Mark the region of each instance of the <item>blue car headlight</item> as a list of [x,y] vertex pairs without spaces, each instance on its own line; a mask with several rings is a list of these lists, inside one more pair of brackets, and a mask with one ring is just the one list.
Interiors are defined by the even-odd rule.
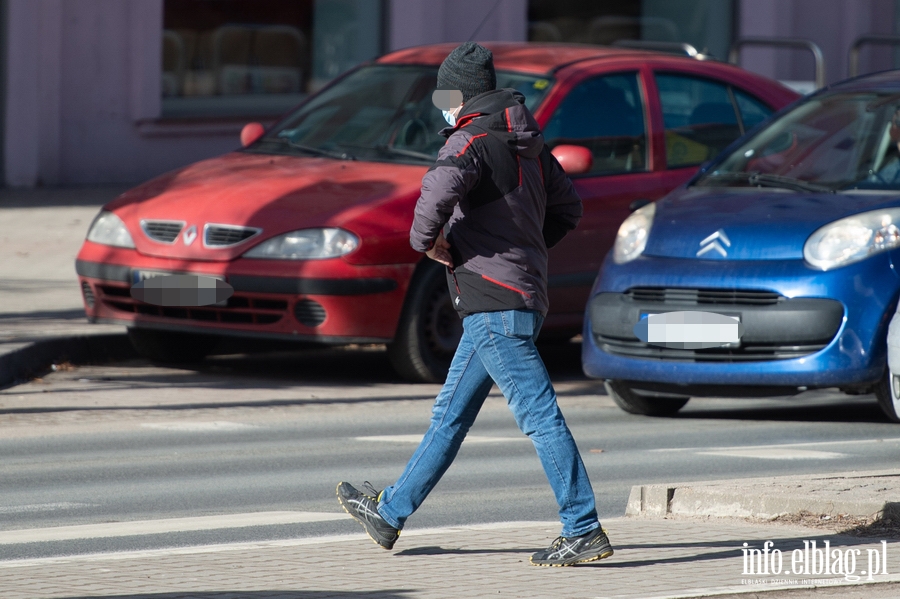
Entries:
[[900,230],[896,223],[900,222],[900,208],[891,208],[862,213],[841,219],[824,226],[814,232],[804,244],[804,258],[809,266],[824,271],[854,263],[878,253],[900,247]]
[[650,203],[635,211],[620,225],[613,248],[613,261],[618,264],[623,264],[635,259],[642,254],[646,246],[656,209],[655,203]]

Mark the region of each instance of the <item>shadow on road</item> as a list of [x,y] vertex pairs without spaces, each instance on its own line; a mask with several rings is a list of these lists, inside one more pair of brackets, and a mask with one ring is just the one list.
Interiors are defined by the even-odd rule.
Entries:
[[216,591],[202,592],[182,591],[159,593],[149,593],[91,596],[78,595],[68,596],[61,599],[405,599],[416,590],[353,591],[338,591],[332,590],[310,591],[274,591]]
[[109,184],[107,185],[52,187],[24,188],[6,188],[0,189],[0,208],[37,208],[83,206],[95,206],[99,208],[134,185]]
[[[722,401],[716,401],[715,408],[704,407],[705,398],[692,399],[686,407],[671,418],[682,420],[688,419],[703,420],[744,420],[794,422],[878,423],[889,424],[873,396],[848,396],[836,391],[823,390],[804,393],[805,397],[798,397],[778,399],[734,399],[729,401],[734,407],[723,407]],[[772,405],[776,402],[783,402],[783,405]],[[754,405],[741,405],[748,402]]]
[[[405,382],[392,369],[384,345],[333,347],[312,347],[287,351],[263,352],[213,356],[190,368],[198,372],[217,375],[231,375],[270,379],[274,381],[331,382],[364,384]],[[580,358],[581,345],[577,343],[540,345],[540,351],[549,372],[554,381],[569,380],[588,380],[582,372]]]

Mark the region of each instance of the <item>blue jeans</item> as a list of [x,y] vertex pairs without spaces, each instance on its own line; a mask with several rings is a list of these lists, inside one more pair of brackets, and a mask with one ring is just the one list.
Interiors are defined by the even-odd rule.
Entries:
[[394,527],[401,529],[407,519],[421,504],[451,464],[494,383],[500,388],[520,428],[532,441],[557,500],[562,527],[562,537],[583,535],[599,526],[593,491],[577,447],[558,406],[549,376],[534,343],[543,322],[543,316],[536,311],[510,310],[472,314],[463,320],[464,332],[451,364],[447,379],[434,404],[430,427],[397,482],[384,490],[377,508],[382,517]]

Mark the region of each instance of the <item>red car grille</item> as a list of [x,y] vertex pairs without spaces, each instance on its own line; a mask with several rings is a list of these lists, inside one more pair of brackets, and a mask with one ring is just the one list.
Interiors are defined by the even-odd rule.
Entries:
[[111,285],[98,285],[99,299],[104,305],[113,309],[132,313],[197,321],[262,325],[272,324],[281,320],[287,312],[288,304],[285,300],[264,299],[238,294],[232,295],[224,306],[180,307],[158,306],[137,301],[131,297],[129,288]]

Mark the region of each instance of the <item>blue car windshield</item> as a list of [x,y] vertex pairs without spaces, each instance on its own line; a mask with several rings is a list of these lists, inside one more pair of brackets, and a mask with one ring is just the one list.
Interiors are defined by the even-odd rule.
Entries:
[[714,187],[776,187],[798,191],[827,191],[876,190],[893,191],[900,190],[900,94],[837,91],[812,97],[770,123],[695,182],[695,186]]
[[[398,65],[369,65],[356,70],[311,98],[273,127],[246,151],[271,154],[314,155],[336,158],[419,164],[432,163],[446,140],[437,132],[448,126],[440,111],[432,102],[432,94],[436,88],[437,67]],[[503,71],[497,71],[497,88],[513,88],[524,94],[526,106],[534,110],[552,86],[553,80],[543,77]]]

